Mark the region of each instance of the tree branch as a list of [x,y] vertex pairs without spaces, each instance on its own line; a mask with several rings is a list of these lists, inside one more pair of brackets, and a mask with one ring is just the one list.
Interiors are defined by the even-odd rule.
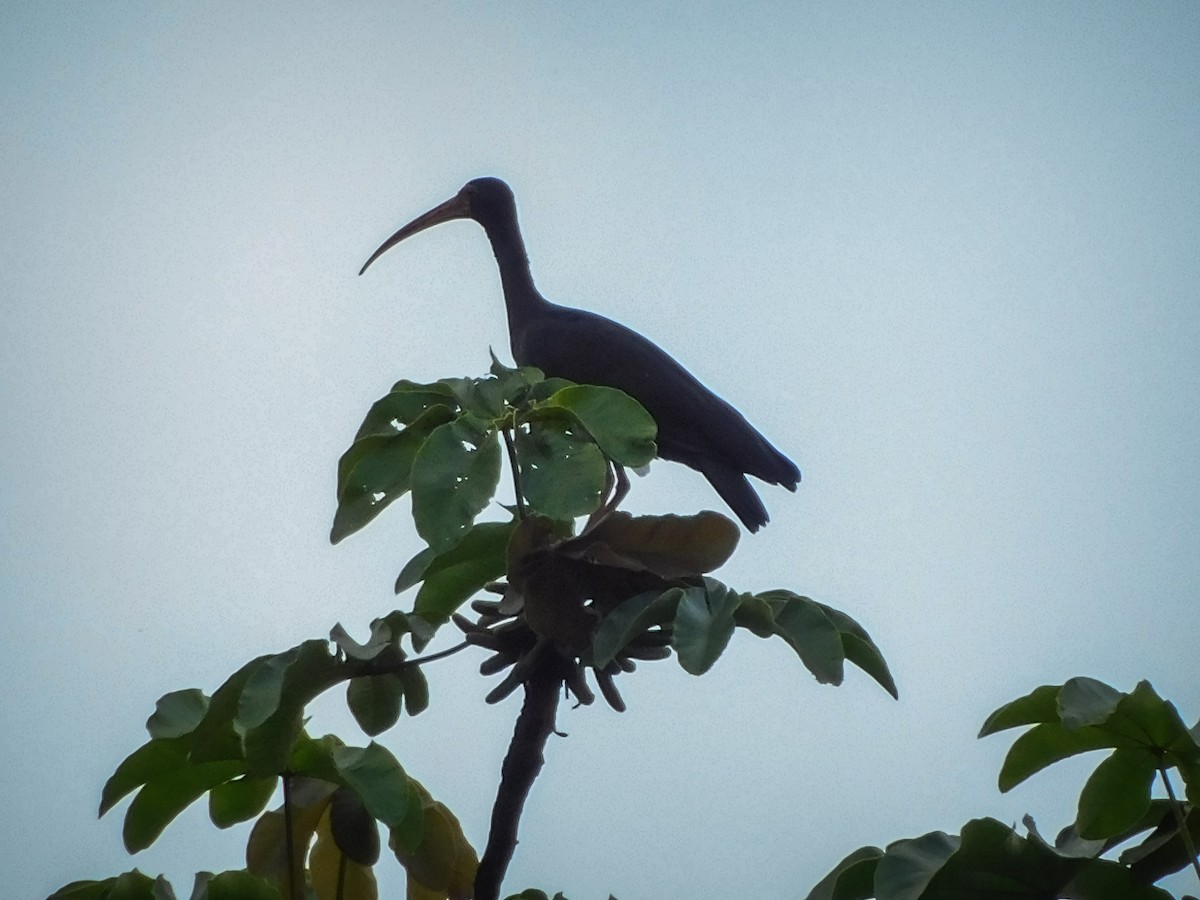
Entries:
[[475,900],[498,900],[501,884],[516,847],[519,819],[530,790],[545,761],[543,751],[550,734],[555,731],[555,718],[563,675],[563,660],[548,640],[531,652],[539,654],[525,683],[525,700],[515,726],[509,749],[502,765],[502,778],[493,809],[488,841],[475,878]]

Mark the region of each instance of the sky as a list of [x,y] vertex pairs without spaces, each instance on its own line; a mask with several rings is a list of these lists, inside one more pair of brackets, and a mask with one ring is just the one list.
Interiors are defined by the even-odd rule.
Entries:
[[[1146,678],[1193,723],[1200,714],[1195,641],[1200,618],[1200,296],[1200,6],[1190,3],[402,3],[4,4],[0,12],[0,590],[6,618],[0,664],[0,781],[13,822],[0,842],[10,895],[40,897],[67,882],[139,869],[166,874],[186,897],[194,871],[241,867],[246,827],[216,832],[199,803],[132,860],[120,845],[121,808],[95,820],[103,780],[145,737],[142,725],[160,694],[190,686],[211,691],[247,659],[323,635],[338,621],[362,638],[371,619],[412,602],[390,590],[400,566],[420,547],[404,500],[338,547],[329,545],[337,461],[367,409],[396,380],[484,374],[490,346],[507,359],[506,327],[496,268],[481,228],[462,221],[421,233],[356,278],[360,264],[395,229],[483,174],[504,177],[514,188],[536,280],[547,297],[608,315],[651,337],[753,421],[805,474],[797,494],[761,487],[772,520],[716,575],[739,590],[791,589],[848,611],[873,634],[900,685],[899,703],[854,668],[839,688],[817,685],[783,643],[739,634],[711,672],[696,680],[668,661],[619,679],[629,711],[566,707],[526,811],[507,890],[536,886],[580,898],[800,898],[849,851],[991,816],[1010,823],[1030,812],[1048,835],[1069,823],[1092,757],[1055,767],[1002,796],[995,779],[1012,736],[974,737],[990,711],[1038,686],[1089,674],[1125,691]],[[461,655],[430,666],[432,708],[381,739],[481,845],[519,697],[487,707],[476,659]],[[659,461],[624,504],[638,513],[721,508],[694,471]],[[316,703],[310,731],[366,743],[336,695]],[[382,864],[382,887],[396,894],[402,875]]]

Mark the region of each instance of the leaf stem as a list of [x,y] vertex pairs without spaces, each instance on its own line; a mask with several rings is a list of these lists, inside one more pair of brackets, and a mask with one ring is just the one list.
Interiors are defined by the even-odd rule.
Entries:
[[464,641],[448,649],[412,659],[406,660],[404,664],[409,665],[418,665],[446,658],[470,646],[469,642]]
[[298,872],[299,867],[296,860],[294,843],[291,790],[291,772],[284,772],[282,776],[283,798],[285,830],[285,850],[287,858],[288,892],[292,900],[302,900],[303,896],[300,887],[302,880],[302,871]]
[[511,430],[508,426],[501,428],[512,473],[516,507],[520,519],[526,519],[526,510],[520,482],[520,471]]
[[1196,872],[1198,878],[1200,878],[1200,859],[1198,859],[1197,850],[1188,828],[1181,804],[1177,798],[1167,774],[1165,764],[1160,761],[1158,769],[1167,793],[1170,804],[1173,810],[1183,843],[1189,855],[1191,865]]

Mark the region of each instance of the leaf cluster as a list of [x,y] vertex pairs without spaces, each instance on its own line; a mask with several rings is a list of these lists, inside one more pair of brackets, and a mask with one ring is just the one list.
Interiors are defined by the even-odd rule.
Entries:
[[[965,897],[1095,900],[1170,900],[1170,894],[1152,883],[1195,862],[1200,823],[1196,802],[1200,792],[1200,725],[1187,729],[1173,704],[1159,697],[1147,681],[1126,694],[1094,679],[1080,677],[1059,685],[1046,685],[994,711],[982,727],[981,737],[1016,727],[1031,726],[1011,746],[999,775],[999,788],[1005,792],[1053,763],[1087,752],[1111,751],[1089,776],[1080,794],[1076,822],[1061,831],[1052,845],[1041,837],[1032,818],[1025,817],[1026,836],[993,819],[977,819],[965,824],[959,836],[936,832],[892,843],[885,849],[864,846],[847,857],[808,894],[809,900],[955,900]],[[1170,779],[1172,769],[1185,785],[1186,803],[1175,798]],[[1155,800],[1150,790],[1157,774],[1170,796]],[[1103,856],[1141,835],[1145,837],[1112,860]]]
[[[246,873],[226,873],[198,882],[192,898],[257,895],[224,893],[228,884],[244,885],[248,876],[261,880],[265,897],[365,900],[377,896],[372,868],[380,853],[379,825],[388,830],[388,845],[408,873],[411,895],[423,898],[469,898],[478,860],[454,816],[406,772],[388,750],[373,742],[364,747],[347,746],[333,734],[312,739],[303,728],[304,708],[312,698],[342,680],[349,680],[348,703],[367,731],[390,727],[404,702],[410,715],[420,713],[428,703],[428,689],[420,668],[406,663],[398,640],[421,621],[397,613],[373,623],[371,640],[362,646],[335,628],[336,654],[325,640],[308,641],[286,652],[257,658],[238,670],[210,697],[196,689],[176,691],[161,698],[147,724],[150,739],[126,758],[103,788],[100,815],[134,793],[123,823],[125,848],[132,854],[152,844],[177,814],[207,793],[210,820],[220,829],[255,819],[248,841]],[[145,890],[169,891],[169,887],[130,872],[116,879],[67,885],[55,897],[143,897]],[[281,785],[284,804],[264,812]]]

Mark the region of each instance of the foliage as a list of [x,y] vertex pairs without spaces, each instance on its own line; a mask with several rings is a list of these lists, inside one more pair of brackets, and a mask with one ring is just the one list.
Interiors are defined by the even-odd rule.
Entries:
[[[124,760],[101,792],[101,816],[132,794],[124,819],[123,839],[130,854],[150,846],[181,811],[207,794],[210,819],[219,829],[250,822],[244,871],[198,874],[192,899],[229,897],[289,900],[361,900],[378,896],[373,872],[381,853],[380,826],[387,830],[387,846],[407,874],[410,899],[494,897],[515,843],[516,824],[563,689],[584,705],[595,701],[586,671],[613,709],[625,708],[614,679],[642,662],[674,657],[695,676],[713,667],[737,628],[786,641],[820,684],[841,684],[846,661],[858,666],[895,697],[897,689],[880,652],[864,629],[841,611],[786,590],[738,592],[708,574],[729,560],[740,538],[736,524],[721,514],[632,516],[617,510],[626,467],[642,467],[655,456],[655,422],[633,399],[613,389],[546,379],[536,370],[506,368],[494,360],[489,375],[420,384],[402,380],[372,406],[338,466],[334,544],[368,524],[396,499],[411,493],[414,526],[427,545],[400,569],[395,592],[417,589],[411,608],[376,619],[362,644],[338,624],[328,636],[249,661],[210,695],[193,688],[163,696],[146,725],[150,739]],[[507,674],[485,696],[495,703],[524,685],[527,697],[505,765],[486,854],[479,859],[452,813],[428,793],[380,743],[350,746],[334,735],[311,737],[305,728],[307,703],[344,681],[348,707],[362,730],[373,739],[431,702],[424,666],[472,646],[492,651],[479,667],[483,675]],[[173,898],[171,885],[133,870],[113,879],[68,884],[53,896],[67,898]],[[464,643],[426,656],[418,656],[450,620],[466,635]],[[505,456],[513,481],[513,505],[496,504]],[[533,889],[515,897],[546,896]]]
[[[1074,678],[1060,686],[1045,685],[995,711],[984,724],[981,737],[1014,727],[1031,726],[1011,747],[1000,772],[999,787],[1004,792],[1052,763],[1089,751],[1112,750],[1083,785],[1076,822],[1062,831],[1052,845],[1041,837],[1032,818],[1025,817],[1026,836],[993,819],[976,819],[964,825],[960,836],[934,832],[912,839],[896,841],[885,849],[863,847],[848,856],[808,894],[809,900],[955,900],[965,897],[1095,900],[1170,900],[1170,894],[1152,883],[1196,862],[1196,845],[1200,837],[1200,815],[1195,804],[1200,791],[1200,725],[1187,730],[1174,706],[1158,696],[1146,681],[1127,694],[1091,678]],[[1185,784],[1187,803],[1176,800],[1169,773],[1173,769]],[[1152,799],[1151,786],[1156,775],[1160,776],[1168,799]],[[1140,843],[1126,848],[1114,860],[1101,857],[1149,831]]]

